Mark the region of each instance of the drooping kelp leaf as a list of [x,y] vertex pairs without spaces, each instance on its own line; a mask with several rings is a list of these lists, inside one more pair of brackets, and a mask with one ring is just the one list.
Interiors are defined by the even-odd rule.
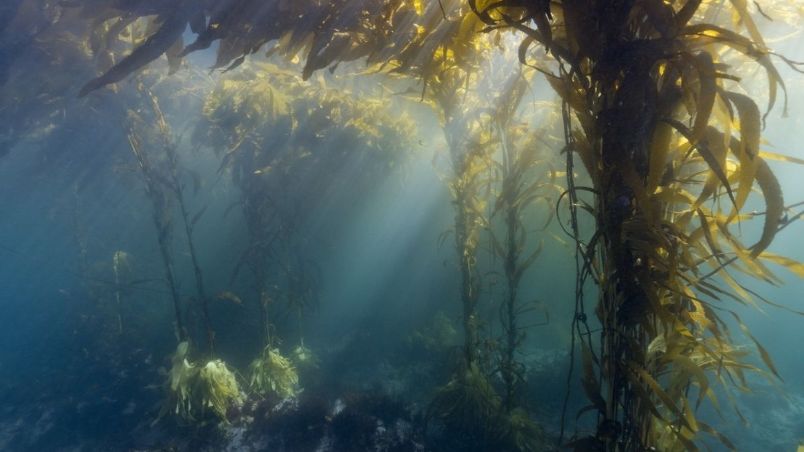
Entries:
[[736,216],[737,212],[744,206],[752,187],[759,163],[758,155],[760,141],[761,121],[759,109],[756,104],[750,97],[734,92],[725,92],[725,98],[735,106],[739,115],[741,137],[738,148],[739,170],[739,182],[733,211],[731,217]]
[[758,350],[762,360],[767,367],[777,378],[782,379],[769,353],[753,335],[748,328],[742,321],[740,317],[735,312],[730,312],[730,313],[738,324],[740,328],[747,337],[750,338]]
[[101,76],[87,83],[79,92],[80,98],[99,88],[122,80],[130,74],[143,67],[169,50],[180,39],[188,21],[185,9],[178,9],[165,16],[157,32],[151,36],[131,53]]
[[751,256],[755,258],[768,248],[775,237],[782,219],[784,212],[784,201],[781,187],[776,177],[766,162],[760,156],[755,157],[757,164],[755,177],[757,183],[761,189],[765,200],[766,211],[765,220],[761,237],[755,244],[751,246]]
[[695,113],[694,121],[689,140],[693,144],[697,144],[699,140],[703,137],[709,124],[711,115],[715,104],[717,89],[717,85],[714,64],[711,54],[707,52],[702,52],[694,57],[694,66],[696,67],[698,79],[697,102]]
[[648,176],[646,186],[646,190],[649,194],[654,192],[666,171],[667,159],[670,150],[673,129],[669,124],[661,122],[657,125],[653,133],[649,155],[650,159]]
[[707,176],[696,202],[692,208],[696,208],[706,201],[710,200],[713,195],[724,181],[727,190],[730,191],[730,187],[728,182],[728,178],[723,169],[727,167],[727,150],[723,142],[723,135],[713,127],[709,127],[705,135],[699,145],[710,158],[706,161],[708,165],[710,161],[715,162],[717,170],[711,167],[712,171]]
[[[172,68],[180,58],[194,51],[209,48],[213,42],[220,41],[214,68],[232,69],[243,64],[247,57],[267,45],[272,46],[269,52],[294,60],[300,56],[304,64],[302,75],[307,80],[315,71],[325,68],[333,70],[341,63],[364,58],[370,66],[384,70],[391,70],[419,77],[427,84],[438,72],[445,61],[439,61],[438,54],[448,49],[450,64],[468,65],[478,47],[476,43],[484,39],[490,48],[490,39],[480,33],[482,22],[462,0],[443,0],[428,3],[417,0],[373,0],[358,2],[340,0],[329,2],[302,0],[295,2],[273,1],[267,2],[235,1],[222,5],[204,5],[182,0],[168,0],[142,8],[140,2],[133,4],[119,2],[111,7],[92,0],[76,0],[68,6],[80,8],[87,17],[119,17],[129,20],[133,17],[157,14],[161,22],[150,39],[127,58],[114,65],[110,70],[84,87],[82,95],[109,83],[120,80],[172,48],[189,22],[197,39],[177,54],[171,50]],[[535,20],[547,20],[541,13]],[[542,24],[549,33],[547,22]]]
[[[726,190],[733,203],[736,204],[731,186],[724,170],[724,166],[718,157],[713,151],[708,142],[701,142],[696,140],[691,130],[683,124],[675,120],[669,119],[664,120],[672,126],[686,138],[693,146],[703,158],[710,169]],[[713,145],[720,142],[717,140],[713,140]]]
[[785,95],[784,111],[787,111],[786,87],[780,74],[773,64],[767,51],[762,46],[732,30],[712,24],[696,24],[686,27],[681,33],[690,36],[691,43],[696,44],[700,40],[700,45],[711,44],[727,46],[758,62],[766,71],[768,79],[769,97],[767,109],[763,116],[763,121],[773,108],[776,102],[778,87],[781,87]]
[[795,274],[800,277],[804,278],[804,264],[791,258],[779,255],[765,251],[760,254],[759,258],[767,260],[784,267],[791,272]]
[[760,151],[758,155],[766,160],[773,160],[804,165],[804,159],[801,159],[790,156],[772,152],[768,151]]

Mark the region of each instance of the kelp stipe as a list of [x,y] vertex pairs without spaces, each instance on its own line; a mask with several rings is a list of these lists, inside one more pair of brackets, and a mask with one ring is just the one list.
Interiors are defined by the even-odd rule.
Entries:
[[172,222],[170,209],[171,197],[161,182],[160,177],[152,166],[148,157],[142,148],[142,139],[136,128],[143,120],[131,111],[130,116],[131,125],[128,131],[128,138],[131,150],[136,158],[146,186],[146,192],[152,206],[152,218],[157,230],[157,242],[159,246],[161,259],[164,267],[165,279],[169,288],[174,310],[174,320],[175,332],[178,342],[184,342],[188,337],[184,324],[182,316],[181,302],[177,287],[173,265],[173,258],[171,250],[172,228]]
[[214,355],[215,332],[212,326],[209,310],[209,299],[205,291],[203,276],[200,266],[193,237],[193,231],[205,212],[206,207],[202,208],[191,217],[187,204],[185,190],[185,184],[182,179],[181,170],[179,165],[177,149],[178,144],[175,140],[167,121],[162,112],[158,98],[141,84],[138,88],[142,96],[149,101],[160,143],[165,154],[168,178],[166,182],[178,204],[193,271],[196,288],[197,301],[200,303],[206,336],[207,352],[210,356]]
[[[525,327],[519,323],[522,315],[538,310],[540,304],[537,300],[523,301],[519,295],[520,284],[529,268],[534,264],[541,253],[544,242],[540,240],[533,250],[527,251],[532,232],[545,232],[552,219],[552,208],[541,228],[534,231],[528,231],[525,224],[525,214],[531,212],[533,205],[540,202],[547,206],[553,206],[553,196],[560,187],[555,183],[556,172],[549,168],[544,159],[548,152],[546,134],[541,131],[534,132],[513,125],[530,79],[525,73],[517,73],[510,78],[498,101],[497,109],[494,115],[496,132],[500,146],[498,161],[494,162],[495,176],[492,181],[496,189],[488,230],[492,254],[500,260],[505,281],[505,290],[500,302],[499,311],[502,334],[497,367],[503,382],[504,395],[503,404],[506,411],[511,412],[516,408],[515,400],[524,378],[525,366],[516,360],[525,339]],[[495,223],[499,223],[504,233],[495,232]]]

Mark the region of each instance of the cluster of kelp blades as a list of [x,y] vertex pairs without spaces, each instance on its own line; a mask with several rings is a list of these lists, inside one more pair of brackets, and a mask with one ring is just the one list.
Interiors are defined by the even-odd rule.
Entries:
[[[769,373],[778,374],[769,355],[725,302],[769,302],[740,282],[736,273],[772,283],[780,281],[765,264],[780,264],[802,275],[802,265],[766,250],[778,232],[790,222],[780,186],[765,160],[789,158],[760,150],[762,125],[785,86],[771,58],[776,56],[796,70],[801,66],[769,51],[744,1],[582,0],[493,0],[264,1],[74,0],[68,11],[95,21],[97,31],[89,43],[96,54],[110,53],[109,43],[140,17],[153,16],[153,32],[123,59],[109,58],[105,73],[82,88],[81,95],[126,78],[165,53],[174,69],[182,56],[220,41],[215,68],[235,69],[250,55],[270,45],[269,53],[291,57],[304,54],[303,78],[346,61],[364,59],[372,72],[422,80],[421,98],[437,111],[448,144],[453,174],[450,186],[456,211],[454,234],[459,261],[465,339],[463,364],[435,399],[430,416],[456,428],[476,428],[478,413],[489,433],[519,426],[507,444],[526,450],[536,446],[516,435],[537,436],[510,402],[519,370],[512,353],[521,343],[517,325],[516,289],[532,258],[521,256],[525,245],[518,219],[525,204],[548,198],[554,181],[528,187],[521,177],[536,159],[508,150],[535,148],[533,143],[512,144],[509,120],[521,98],[507,77],[497,111],[478,98],[487,61],[497,52],[505,29],[525,35],[518,52],[522,64],[542,73],[561,99],[567,191],[557,199],[569,199],[570,235],[576,243],[577,279],[573,340],[580,343],[583,387],[597,416],[597,432],[568,443],[581,450],[695,450],[698,432],[707,432],[732,449],[732,443],[714,428],[696,418],[696,409],[707,398],[717,407],[715,382],[731,400],[730,388],[747,390],[746,371],[768,374],[748,361],[747,350],[733,345],[729,325],[734,323],[754,342]],[[503,260],[509,298],[501,305],[506,341],[499,368],[508,388],[501,403],[480,372],[478,301],[481,284],[476,260],[481,232],[488,227],[483,193],[493,148],[503,148],[502,189],[493,214],[507,226],[504,240],[493,239],[493,251]],[[253,142],[261,121],[285,117],[279,93],[269,85],[255,88],[261,101],[248,107],[259,121],[220,132],[220,149],[228,149],[223,158],[250,209],[266,194],[248,180],[272,169],[276,161]],[[761,237],[751,245],[743,244],[732,228],[753,216],[741,213],[755,186],[762,192],[765,208]],[[754,99],[742,92],[737,67],[746,61],[758,64],[768,76],[768,104],[764,116]],[[247,261],[259,278],[260,247],[265,244],[263,216],[255,211]],[[589,277],[598,285],[599,299],[594,312],[601,326],[598,338],[591,335],[582,292]],[[584,240],[577,227],[580,208],[594,217],[596,232]],[[216,107],[237,98],[224,87],[223,100],[209,102],[207,116],[215,126]],[[198,39],[187,46],[180,40],[188,23]],[[581,168],[589,175],[589,187],[575,185]],[[579,191],[592,193],[594,201],[585,205]],[[271,332],[265,315],[266,347],[271,347]],[[154,219],[161,232],[165,223],[157,212]],[[152,197],[156,213],[162,196]],[[304,129],[291,121],[283,127]],[[260,291],[261,305],[270,304]]]

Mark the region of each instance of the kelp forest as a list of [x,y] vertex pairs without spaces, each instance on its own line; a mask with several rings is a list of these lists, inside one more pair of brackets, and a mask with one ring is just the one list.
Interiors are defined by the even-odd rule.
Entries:
[[804,244],[804,52],[804,1],[711,0],[3,0],[0,6],[0,329],[0,450],[18,451],[378,451],[804,451]]

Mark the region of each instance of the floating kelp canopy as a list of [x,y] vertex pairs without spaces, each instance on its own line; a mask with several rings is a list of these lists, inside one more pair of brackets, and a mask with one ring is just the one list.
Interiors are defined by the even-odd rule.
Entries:
[[[347,93],[306,82],[319,70],[337,73],[339,65],[358,60],[363,75],[408,83],[410,93],[434,110],[447,143],[451,174],[448,184],[455,214],[454,229],[464,336],[461,360],[448,383],[438,391],[426,414],[443,429],[470,432],[478,450],[537,450],[545,439],[515,400],[522,372],[516,356],[522,341],[517,321],[524,308],[517,296],[520,283],[542,248],[529,245],[524,211],[543,202],[572,239],[576,270],[571,354],[579,353],[581,385],[590,404],[577,415],[594,417],[595,431],[558,441],[577,450],[697,450],[702,432],[734,450],[731,440],[695,416],[700,405],[724,395],[733,403],[732,390],[748,390],[748,372],[781,379],[771,358],[730,305],[777,304],[758,295],[743,279],[780,283],[767,264],[780,264],[801,275],[801,263],[767,251],[778,233],[799,216],[785,202],[781,187],[766,160],[797,160],[761,150],[764,123],[774,108],[787,109],[786,86],[776,65],[780,62],[801,73],[802,65],[771,51],[753,17],[773,13],[773,2],[752,14],[746,1],[582,0],[441,0],[231,1],[197,0],[75,0],[59,3],[18,1],[1,10],[0,25],[35,4],[52,13],[50,23],[83,24],[84,51],[98,60],[99,75],[75,91],[82,97],[136,75],[164,54],[170,73],[179,70],[184,56],[218,45],[213,69],[230,71],[204,99],[203,118],[193,137],[221,154],[221,167],[239,190],[250,241],[234,272],[247,265],[254,275],[262,320],[264,351],[252,366],[256,390],[294,396],[298,380],[294,366],[276,349],[267,307],[278,297],[268,292],[267,269],[274,264],[297,286],[316,286],[291,249],[297,222],[293,208],[327,189],[327,185],[294,185],[290,174],[306,174],[316,181],[358,153],[381,174],[395,154],[409,149],[413,126],[389,113],[384,102],[353,101]],[[504,344],[488,356],[478,307],[483,279],[478,263],[483,237],[488,237],[492,254],[501,260],[507,293],[500,307]],[[518,123],[519,106],[540,73],[559,100],[553,108],[558,123],[558,141]],[[198,369],[184,359],[188,345],[181,345],[174,364],[174,382],[217,370],[227,381],[209,379],[227,391],[210,405],[219,417],[240,396],[224,363],[213,359]],[[757,98],[737,67],[749,62],[763,71],[768,94]],[[496,59],[514,47],[521,66],[512,74],[494,74]],[[763,366],[753,365],[730,331],[736,326],[755,347]],[[558,171],[538,166],[550,149],[565,159],[564,181],[557,180]],[[176,409],[191,418],[185,384],[173,384]],[[761,221],[759,236],[747,239],[734,230],[748,221]],[[744,214],[753,192],[762,192],[763,215]],[[304,290],[286,297],[301,312],[314,296]],[[251,63],[264,57],[301,63],[296,74],[277,64]],[[591,234],[583,234],[579,225],[588,214],[594,226]],[[500,397],[490,380],[500,377],[505,397]],[[593,310],[587,306],[593,284],[598,302]],[[195,40],[185,44],[188,26]]]

